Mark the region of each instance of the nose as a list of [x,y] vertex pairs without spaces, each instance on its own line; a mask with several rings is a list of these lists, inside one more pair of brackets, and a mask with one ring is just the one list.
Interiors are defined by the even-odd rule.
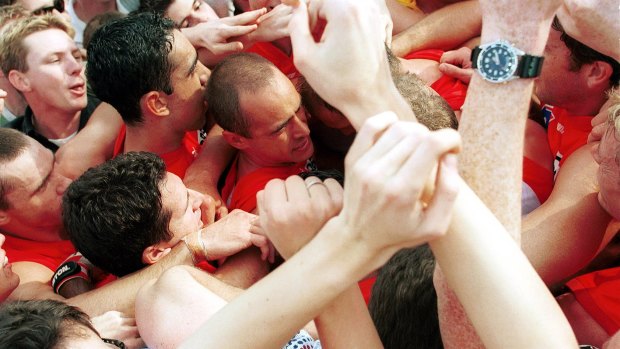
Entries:
[[305,122],[305,118],[303,119],[297,116],[295,116],[293,122],[294,132],[294,136],[299,138],[303,137],[307,137],[310,133],[310,131],[306,121]]
[[70,55],[69,61],[67,64],[67,68],[71,76],[72,75],[77,75],[81,74],[82,70],[84,69],[84,65],[74,57]]

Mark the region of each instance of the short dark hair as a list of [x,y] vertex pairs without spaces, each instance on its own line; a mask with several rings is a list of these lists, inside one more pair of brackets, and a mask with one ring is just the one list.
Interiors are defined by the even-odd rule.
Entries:
[[241,109],[239,98],[240,92],[251,92],[259,90],[269,85],[277,69],[273,64],[266,59],[256,54],[250,53],[239,53],[228,57],[216,65],[211,74],[207,85],[209,111],[219,126],[228,131],[246,137],[250,137],[250,126]]
[[90,322],[88,315],[77,308],[55,300],[30,300],[5,303],[0,308],[0,348],[49,349],[65,347],[65,340],[84,336],[83,332],[76,329],[76,325],[88,328],[98,335],[97,331]]
[[72,242],[81,253],[95,265],[117,276],[122,276],[143,268],[142,255],[145,248],[159,242],[171,240],[172,235],[168,228],[172,212],[163,208],[160,188],[166,177],[165,163],[156,155],[146,152],[128,152],[87,171],[70,185],[63,197],[63,222]]
[[433,280],[435,261],[428,245],[423,245],[419,247],[401,250],[390,259],[381,269],[374,284],[369,305],[369,311],[385,348],[423,348],[427,349],[438,348],[443,348],[439,326],[436,295]]
[[175,0],[141,0],[138,8],[135,13],[146,12],[152,12],[157,13],[163,15],[164,13],[173,2]]
[[564,30],[558,18],[555,16],[552,25],[552,29],[560,31],[561,35],[560,38],[564,43],[570,52],[570,64],[569,69],[572,71],[578,71],[584,65],[593,63],[596,61],[602,61],[611,65],[612,73],[609,79],[610,87],[614,87],[620,85],[620,63],[613,58],[599,52],[587,46],[568,35]]
[[86,71],[89,82],[98,98],[112,105],[121,115],[126,124],[134,125],[143,121],[140,105],[140,98],[150,91],[162,91],[167,94],[171,94],[173,90],[171,83],[172,64],[169,55],[174,45],[173,31],[175,27],[173,22],[156,14],[147,12],[138,14],[114,21],[98,29],[94,34],[89,44],[88,51],[88,61]]
[[126,14],[122,13],[118,11],[111,11],[103,13],[97,15],[90,20],[86,26],[83,33],[83,47],[87,50],[93,35],[99,28],[115,20],[120,19],[126,17]]
[[433,90],[429,87],[415,74],[402,72],[399,60],[390,49],[386,47],[387,54],[393,81],[398,90],[410,106],[419,122],[432,130],[447,128],[457,129],[458,122],[453,110],[447,102]]
[[[30,144],[28,136],[16,130],[7,128],[0,128],[0,166],[1,166],[16,159],[20,155],[25,152]],[[6,210],[10,208],[10,204],[6,198],[6,193],[12,189],[13,182],[3,177],[0,171],[0,210]]]

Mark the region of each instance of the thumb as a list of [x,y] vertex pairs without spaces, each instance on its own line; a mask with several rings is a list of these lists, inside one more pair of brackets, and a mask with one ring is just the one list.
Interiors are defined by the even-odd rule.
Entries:
[[[288,26],[289,31],[292,44],[293,52],[295,52],[295,65],[298,66],[299,58],[308,57],[316,45],[310,31],[310,27],[308,15],[308,10],[305,1],[298,1],[296,6],[294,6],[291,19]],[[286,1],[284,2],[288,4],[296,2],[297,1]]]
[[469,68],[461,68],[451,64],[445,63],[441,63],[438,68],[444,74],[455,78],[461,80],[464,84],[469,84],[473,73],[473,69]]

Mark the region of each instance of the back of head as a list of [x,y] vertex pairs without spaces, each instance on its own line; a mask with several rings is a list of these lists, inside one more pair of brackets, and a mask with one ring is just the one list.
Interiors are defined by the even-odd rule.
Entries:
[[88,50],[88,46],[93,35],[99,28],[115,20],[120,19],[126,17],[126,15],[120,12],[116,11],[104,12],[106,13],[99,14],[94,17],[89,21],[84,30],[83,37],[83,47]]
[[145,265],[142,260],[142,254],[145,248],[156,243],[169,240],[172,236],[168,229],[171,213],[163,209],[160,187],[166,176],[165,166],[162,160],[154,154],[145,152],[128,152],[87,171],[69,186],[63,197],[63,222],[72,242],[79,251],[95,265],[117,276],[122,276],[141,269]]
[[2,34],[0,37],[0,67],[3,73],[7,76],[11,70],[17,70],[23,72],[28,71],[26,57],[28,52],[26,47],[23,42],[26,37],[34,33],[50,29],[58,29],[64,31],[72,38],[75,32],[68,22],[52,14],[39,16],[30,16],[18,18],[5,26],[2,30]]
[[98,98],[112,105],[120,114],[127,125],[135,125],[142,121],[140,106],[140,100],[142,96],[151,91],[162,91],[168,94],[173,92],[170,80],[172,68],[169,55],[173,48],[173,31],[175,27],[172,21],[152,13],[142,13],[112,22],[100,28],[93,35],[88,48],[88,61],[86,72],[90,84]]
[[135,12],[152,12],[164,15],[164,13],[167,9],[175,0],[141,0],[139,7]]
[[436,295],[433,283],[435,260],[427,244],[414,248],[401,250],[390,259],[382,268],[373,287],[371,299],[369,303],[369,310],[381,339],[386,349],[413,348],[423,348],[428,349],[443,348],[438,320]]
[[400,63],[390,50],[386,48],[387,53],[393,80],[398,90],[408,103],[415,114],[417,120],[431,130],[436,130],[444,128],[450,128],[457,129],[458,123],[454,112],[446,101],[423,82],[419,77],[414,74],[401,72]]
[[65,348],[71,338],[82,337],[84,328],[97,332],[93,327],[87,315],[78,309],[61,302],[52,300],[34,300],[5,303],[0,307],[0,348],[45,349]]
[[249,125],[247,120],[243,115],[239,99],[242,92],[251,92],[259,90],[269,85],[272,78],[278,71],[272,63],[259,55],[248,53],[239,53],[228,57],[215,66],[210,76],[207,89],[208,91],[209,111],[215,119],[216,123],[226,130],[250,138]]
[[[21,154],[26,151],[30,143],[28,136],[16,130],[7,128],[0,128],[0,169],[7,163],[11,162],[17,158]],[[10,204],[6,199],[6,193],[11,190],[12,183],[1,174],[5,171],[0,171],[0,210],[6,210],[10,208]]]

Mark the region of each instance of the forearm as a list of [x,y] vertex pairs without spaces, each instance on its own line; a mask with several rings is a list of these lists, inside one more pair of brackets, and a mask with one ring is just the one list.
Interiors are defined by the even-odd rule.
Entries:
[[228,144],[222,135],[222,128],[216,124],[209,132],[207,137],[202,145],[202,149],[197,158],[187,170],[184,179],[184,183],[189,187],[200,192],[211,195],[214,189],[217,193],[217,182],[235,153],[235,149]]
[[392,44],[392,50],[396,56],[402,57],[411,52],[426,49],[439,49],[446,50],[453,49],[472,38],[480,35],[481,25],[482,21],[479,3],[476,1],[464,1],[447,6],[433,12],[421,20],[417,23],[394,37]]
[[[569,325],[558,305],[534,269],[501,224],[469,188],[463,186],[457,199],[449,232],[445,236],[430,242],[434,255],[450,286],[457,296],[485,346],[489,348],[529,348],[534,347],[557,348],[567,348],[576,347],[576,341]],[[443,322],[442,326],[450,325]],[[445,343],[447,348],[451,343]]]
[[[460,170],[463,177],[480,198],[491,210],[517,241],[519,241],[521,214],[520,205],[524,133],[529,105],[534,83],[534,79],[519,79],[502,84],[494,84],[483,80],[478,73],[473,75],[469,88],[468,94],[460,122],[459,128],[463,141],[463,148],[460,159]],[[521,22],[519,30],[515,30],[508,24],[499,20],[486,22],[482,34],[482,43],[487,43],[501,38],[510,42],[518,48],[531,55],[542,55],[549,29],[549,21],[533,19]]]
[[[326,348],[382,348],[382,344],[360,290],[357,284],[354,284],[341,294],[327,306],[315,320],[322,346]],[[355,332],[350,330],[355,328]]]
[[[293,334],[318,315],[323,308],[352,284],[365,274],[364,262],[369,256],[361,246],[337,230],[337,225],[328,223],[318,235],[293,257],[231,302],[198,330],[189,340],[184,343],[186,348],[201,347],[217,347],[238,348],[258,347],[273,348],[283,345]],[[246,336],[238,336],[239,332],[244,332]],[[263,331],[266,327],[271,331]],[[341,253],[346,248],[347,253]]]
[[90,316],[95,316],[100,315],[107,311],[116,310],[133,317],[135,298],[137,293],[141,286],[151,279],[156,279],[167,269],[175,265],[192,265],[191,255],[188,249],[182,244],[177,244],[168,255],[156,263],[128,276],[121,278],[102,287],[67,300],[68,304],[76,306],[80,308]]

